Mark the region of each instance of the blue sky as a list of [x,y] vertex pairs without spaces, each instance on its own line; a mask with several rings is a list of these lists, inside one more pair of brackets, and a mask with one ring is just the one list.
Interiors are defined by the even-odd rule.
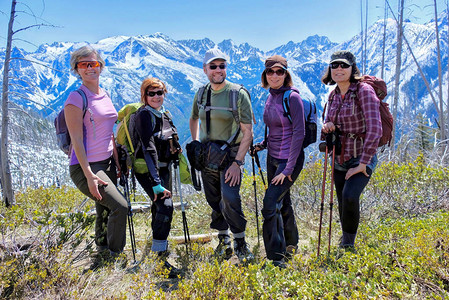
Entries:
[[[131,0],[127,1],[111,0],[19,0],[16,10],[30,12],[26,5],[32,9],[37,18],[37,23],[42,23],[39,18],[57,27],[50,27],[28,30],[17,35],[16,38],[29,41],[36,45],[57,41],[94,42],[107,37],[119,35],[145,35],[161,32],[175,40],[186,39],[200,39],[207,37],[217,43],[225,39],[231,39],[238,44],[246,42],[265,51],[269,50],[291,41],[298,42],[314,34],[327,36],[334,42],[342,42],[359,33],[361,28],[360,0],[228,0],[224,1],[178,0]],[[433,17],[433,0],[405,0],[407,17],[413,22],[424,23]],[[0,47],[5,47],[11,0],[0,0]],[[384,0],[369,0],[369,10],[368,25],[384,17]],[[34,20],[23,13],[19,13],[15,25],[15,29],[33,24]],[[35,46],[17,40],[14,45],[31,50],[35,50]],[[438,12],[446,8],[445,0],[438,0]],[[398,0],[389,0],[395,11]]]

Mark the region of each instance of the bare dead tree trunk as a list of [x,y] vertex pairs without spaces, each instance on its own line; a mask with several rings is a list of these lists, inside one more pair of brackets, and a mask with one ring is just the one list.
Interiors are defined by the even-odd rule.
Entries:
[[439,101],[441,114],[439,115],[441,139],[442,141],[446,140],[446,127],[444,111],[443,105],[442,84],[442,67],[441,63],[440,46],[439,36],[438,25],[438,20],[437,5],[436,0],[434,0],[435,25],[435,29],[437,48],[438,73],[439,85],[438,84],[439,90]]
[[386,29],[388,13],[387,4],[385,1],[385,7],[384,20],[383,29],[384,29],[383,33],[383,37],[382,54],[382,59],[381,74],[381,78],[384,78],[385,60],[385,56],[386,40]]
[[[437,112],[437,114],[441,114],[439,107],[433,94],[432,90],[428,81],[425,76],[423,71],[418,62],[407,39],[405,35],[403,35],[403,40],[406,44],[409,51],[414,61],[423,80],[427,90],[431,98],[435,108]],[[399,24],[399,22],[388,0],[386,0],[389,10],[391,13],[397,24]]]
[[[402,41],[403,37],[403,20],[404,0],[399,0],[399,9],[398,7],[399,19],[397,33],[397,46],[396,59],[395,82],[394,94],[393,105],[393,116],[394,120],[397,120],[398,107],[399,93],[399,87],[401,68]],[[392,139],[394,144],[397,128],[397,124],[395,121],[393,128]]]
[[362,73],[364,73],[364,68],[363,70],[364,62],[364,56],[365,58],[364,51],[364,36],[363,17],[363,0],[360,0],[360,14],[361,20],[360,18],[361,31],[360,35],[361,41],[361,65],[360,65]]
[[1,152],[2,180],[3,199],[6,206],[15,205],[14,190],[13,192],[12,181],[8,151],[8,123],[9,119],[8,114],[8,110],[9,74],[9,66],[11,55],[11,47],[13,32],[13,26],[15,15],[16,0],[12,0],[11,12],[8,27],[8,33],[4,67],[3,75],[2,106],[2,119],[1,142]]
[[[446,120],[448,120],[449,122],[449,60],[448,62],[448,73],[447,71],[448,77],[448,90],[446,107],[447,111],[447,115]],[[446,5],[447,13],[449,13],[449,1],[446,1]],[[448,42],[449,40],[449,29],[448,31]],[[449,42],[448,44],[448,54],[449,52]]]
[[365,21],[364,40],[364,58],[363,73],[366,73],[367,71],[367,61],[368,57],[367,50],[367,38],[368,24],[367,26],[368,20],[368,0],[365,0]]

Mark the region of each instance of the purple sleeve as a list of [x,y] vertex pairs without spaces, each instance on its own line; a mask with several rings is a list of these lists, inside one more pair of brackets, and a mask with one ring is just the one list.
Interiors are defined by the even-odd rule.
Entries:
[[83,99],[81,95],[77,92],[76,91],[72,91],[69,95],[67,99],[64,104],[64,107],[68,105],[73,105],[81,109],[82,111],[83,107]]
[[361,83],[358,89],[358,98],[360,102],[360,106],[365,119],[366,133],[361,157],[360,162],[364,164],[368,164],[376,152],[378,147],[379,141],[382,135],[382,127],[380,113],[379,108],[380,102],[376,95],[374,89],[370,85]]
[[304,112],[303,103],[298,93],[292,92],[290,96],[290,112],[292,120],[292,127],[293,127],[291,143],[289,155],[286,167],[282,172],[285,176],[291,175],[296,164],[299,155],[302,150],[303,141],[305,136],[305,127]]

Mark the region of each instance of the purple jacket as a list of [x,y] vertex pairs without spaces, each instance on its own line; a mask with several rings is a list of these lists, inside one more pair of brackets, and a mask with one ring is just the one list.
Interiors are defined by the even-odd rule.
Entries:
[[[265,106],[263,118],[265,124],[268,126],[269,132],[267,139],[268,154],[273,157],[279,159],[288,159],[286,167],[282,172],[285,176],[291,175],[299,155],[302,150],[302,146],[305,135],[305,131],[304,110],[302,100],[299,95],[298,89],[294,87],[282,87],[279,89],[269,89],[270,94],[267,99]],[[290,89],[294,90],[290,96],[290,111],[292,124],[284,114],[283,104],[282,104],[284,92]]]

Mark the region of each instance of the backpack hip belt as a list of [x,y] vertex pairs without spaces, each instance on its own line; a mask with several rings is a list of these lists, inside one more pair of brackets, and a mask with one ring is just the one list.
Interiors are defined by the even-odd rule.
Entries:
[[159,168],[164,167],[168,167],[169,165],[169,163],[168,162],[164,162],[158,161],[158,166]]
[[339,159],[339,163],[342,164],[344,163],[344,157],[346,145],[346,140],[348,139],[352,139],[354,140],[353,149],[353,155],[352,155],[354,158],[357,157],[357,140],[360,139],[363,145],[366,134],[366,133],[357,134],[355,133],[346,133],[342,132],[341,137],[342,145],[341,154]]

